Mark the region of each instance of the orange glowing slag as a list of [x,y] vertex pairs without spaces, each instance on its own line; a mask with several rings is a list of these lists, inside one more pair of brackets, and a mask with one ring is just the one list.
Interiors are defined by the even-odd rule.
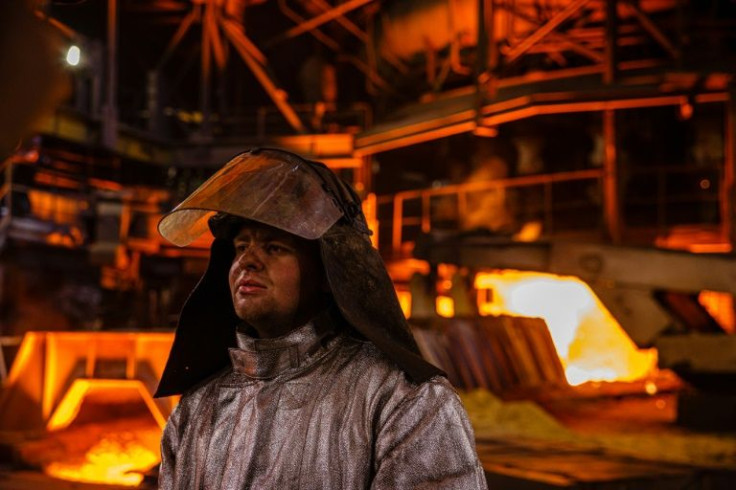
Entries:
[[565,369],[567,381],[572,385],[578,385],[588,381],[629,381],[642,378],[656,371],[656,351],[652,349],[638,349],[586,284],[576,278],[529,272],[500,271],[491,273],[479,273],[475,279],[475,286],[478,291],[478,307],[481,315],[497,315],[501,314],[543,318],[547,324],[558,354]]
[[143,478],[142,472],[146,471],[159,462],[159,455],[130,435],[122,437],[126,434],[117,434],[116,437],[103,439],[93,446],[86,454],[84,461],[78,463],[54,462],[45,466],[44,472],[53,477],[67,480],[92,483],[99,483],[129,486],[138,486]]

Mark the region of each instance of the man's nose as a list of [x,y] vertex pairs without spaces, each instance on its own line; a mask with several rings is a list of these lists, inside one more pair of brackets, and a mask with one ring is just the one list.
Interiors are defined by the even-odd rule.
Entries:
[[241,255],[238,259],[242,268],[249,270],[257,271],[262,270],[264,265],[262,260],[256,247],[251,246],[246,249]]

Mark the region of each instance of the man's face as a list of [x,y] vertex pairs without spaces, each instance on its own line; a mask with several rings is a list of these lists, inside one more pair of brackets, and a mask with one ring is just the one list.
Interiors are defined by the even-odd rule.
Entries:
[[257,330],[261,337],[274,337],[283,335],[307,322],[322,308],[323,275],[316,242],[311,242],[272,227],[256,223],[249,223],[242,228],[234,239],[235,256],[229,274],[229,283],[234,307],[237,315]]

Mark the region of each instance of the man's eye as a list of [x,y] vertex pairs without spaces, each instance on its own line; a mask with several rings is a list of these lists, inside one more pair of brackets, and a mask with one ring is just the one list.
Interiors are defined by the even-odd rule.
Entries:
[[238,244],[235,244],[235,250],[238,254],[242,253],[247,249],[247,245],[242,243]]
[[280,245],[276,244],[268,244],[266,247],[266,251],[269,253],[283,253],[287,251],[288,250],[284,247]]

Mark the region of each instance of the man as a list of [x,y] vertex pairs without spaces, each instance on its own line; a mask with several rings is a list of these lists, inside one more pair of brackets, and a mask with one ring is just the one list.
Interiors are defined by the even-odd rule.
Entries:
[[182,310],[176,338],[156,396],[184,393],[163,434],[159,484],[161,489],[334,489],[487,488],[475,451],[472,430],[458,398],[440,370],[423,360],[409,331],[383,263],[368,239],[368,230],[355,193],[323,165],[280,150],[256,149],[237,156],[160,222],[161,234],[178,245],[187,245],[209,227],[214,236],[208,268]]

